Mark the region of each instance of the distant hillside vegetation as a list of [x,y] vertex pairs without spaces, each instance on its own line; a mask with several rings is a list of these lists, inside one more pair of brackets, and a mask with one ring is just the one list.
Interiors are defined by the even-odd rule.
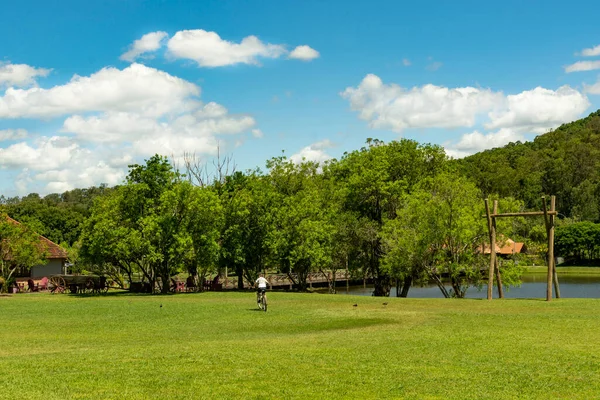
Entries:
[[496,194],[504,197],[510,196],[523,200],[528,208],[541,208],[540,196],[544,194],[557,196],[557,207],[560,213],[566,216],[597,222],[600,220],[600,109],[587,117],[561,126],[555,130],[539,136],[533,142],[519,143],[511,143],[503,147],[485,151],[454,162],[462,173],[474,180],[485,195]]

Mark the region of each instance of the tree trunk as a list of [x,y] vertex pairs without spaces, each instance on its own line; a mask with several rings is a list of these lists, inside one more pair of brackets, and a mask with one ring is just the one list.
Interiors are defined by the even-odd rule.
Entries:
[[436,273],[430,273],[430,278],[433,278],[436,283],[438,287],[441,291],[445,298],[449,298],[451,297],[447,290],[443,284],[443,283],[439,277]]
[[373,276],[374,288],[373,296],[384,297],[389,297],[390,292],[392,284],[391,279],[388,275],[381,274],[383,275]]
[[412,286],[413,278],[412,276],[408,276],[404,278],[404,279],[401,291],[397,297],[401,297],[406,298],[408,294],[410,287]]
[[239,291],[244,289],[243,269],[241,265],[236,265],[235,268],[238,279],[238,283],[237,281]]

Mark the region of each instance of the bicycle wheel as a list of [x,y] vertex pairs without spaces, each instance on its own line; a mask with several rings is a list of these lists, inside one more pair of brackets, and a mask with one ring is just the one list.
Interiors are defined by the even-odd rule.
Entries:
[[263,294],[262,299],[263,307],[263,309],[266,313],[267,309],[267,299],[266,295]]

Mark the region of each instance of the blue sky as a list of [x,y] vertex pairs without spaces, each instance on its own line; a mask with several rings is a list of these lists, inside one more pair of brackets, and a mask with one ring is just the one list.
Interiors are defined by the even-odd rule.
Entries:
[[415,2],[377,1],[121,1],[24,0],[3,4],[0,16],[0,158],[0,195],[13,196],[36,192],[43,194],[105,183],[121,183],[129,163],[142,161],[158,151],[179,160],[185,150],[210,161],[219,145],[222,153],[231,154],[239,169],[262,167],[268,158],[280,155],[321,161],[361,147],[369,136],[387,140],[403,137],[443,145],[450,156],[459,157],[516,140],[529,140],[549,129],[589,114],[600,107],[600,3],[592,1]]

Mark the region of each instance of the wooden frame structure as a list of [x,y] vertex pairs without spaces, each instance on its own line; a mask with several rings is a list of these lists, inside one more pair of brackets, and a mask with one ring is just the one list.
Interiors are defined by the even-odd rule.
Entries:
[[504,299],[501,276],[499,269],[496,253],[496,218],[507,217],[513,217],[544,216],[548,242],[548,258],[547,262],[548,266],[547,280],[546,301],[551,301],[552,297],[552,287],[553,283],[556,293],[556,298],[560,298],[560,292],[556,269],[554,254],[554,235],[555,217],[557,216],[555,196],[551,196],[550,210],[547,210],[546,197],[542,196],[543,211],[539,212],[498,213],[498,201],[494,200],[492,213],[490,212],[489,201],[485,199],[486,214],[490,239],[490,263],[488,279],[488,286],[487,299],[492,300],[494,275],[497,281],[499,297]]

